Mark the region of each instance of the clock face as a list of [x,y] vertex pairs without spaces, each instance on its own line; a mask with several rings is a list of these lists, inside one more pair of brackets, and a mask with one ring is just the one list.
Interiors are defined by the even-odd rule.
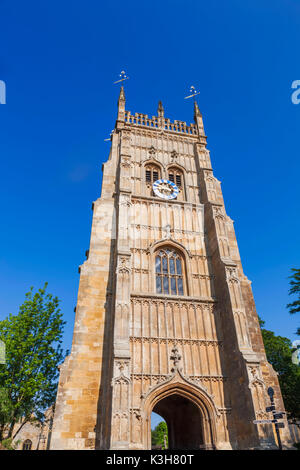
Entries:
[[166,179],[162,179],[155,181],[153,184],[153,190],[156,195],[161,198],[166,200],[173,199],[177,197],[179,191],[177,186],[172,182]]

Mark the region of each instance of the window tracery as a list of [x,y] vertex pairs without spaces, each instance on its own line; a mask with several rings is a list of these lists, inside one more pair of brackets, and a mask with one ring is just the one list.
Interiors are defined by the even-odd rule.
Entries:
[[178,200],[183,200],[185,199],[184,194],[185,194],[184,185],[184,176],[183,172],[180,168],[173,166],[168,169],[168,179],[175,184],[178,188],[179,189]]
[[147,164],[145,168],[145,177],[146,183],[153,184],[153,183],[161,178],[160,173],[161,175],[160,169],[157,165],[153,164]]
[[164,247],[166,248],[161,248],[156,252],[155,259],[156,290],[157,294],[158,293],[169,295],[184,295],[184,266],[183,257],[174,249],[170,247]]

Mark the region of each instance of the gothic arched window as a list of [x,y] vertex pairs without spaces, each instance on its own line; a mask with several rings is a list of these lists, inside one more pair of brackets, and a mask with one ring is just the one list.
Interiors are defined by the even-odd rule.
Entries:
[[23,445],[22,449],[25,450],[31,450],[32,446],[32,441],[28,439],[26,439],[23,444]]
[[147,164],[145,168],[145,175],[146,183],[153,183],[159,179],[160,179],[160,169],[157,165],[153,164]]
[[168,173],[168,179],[174,183],[175,183],[177,187],[182,189],[183,187],[183,172],[179,169],[175,167],[171,168],[169,168]]
[[168,178],[171,182],[175,183],[179,190],[179,193],[177,199],[180,200],[184,200],[185,198],[184,179],[184,175],[183,171],[179,168],[174,166],[172,166],[168,168]]
[[171,247],[167,247],[165,248],[161,248],[156,252],[155,261],[156,285],[156,292],[163,294],[180,295],[184,295],[184,266],[183,257],[175,250]]

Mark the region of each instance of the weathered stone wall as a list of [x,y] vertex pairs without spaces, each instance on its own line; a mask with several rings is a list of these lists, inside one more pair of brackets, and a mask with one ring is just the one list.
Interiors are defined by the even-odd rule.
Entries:
[[[279,406],[283,409],[277,378],[266,360],[250,283],[243,273],[232,221],[226,214],[220,183],[213,174],[200,111],[195,105],[195,124],[188,126],[180,121],[171,122],[165,118],[161,105],[157,117],[125,112],[125,95],[121,88],[116,126],[112,138],[112,147],[109,159],[104,165],[102,195],[94,204],[93,224],[88,258],[82,266],[81,271],[72,350],[61,369],[52,441],[53,449],[144,449],[150,446],[150,417],[152,409],[159,400],[176,392],[194,403],[202,417],[203,448],[248,448],[274,446],[273,432],[267,427],[256,427],[251,421],[265,416],[265,407],[268,403],[266,388],[273,385]],[[158,295],[155,286],[155,252],[165,245],[181,254],[184,271],[184,291],[182,295]],[[177,200],[165,201],[154,196],[151,183],[146,180],[145,171],[148,164],[157,166],[160,178],[167,178],[171,167],[182,174],[181,189]]]

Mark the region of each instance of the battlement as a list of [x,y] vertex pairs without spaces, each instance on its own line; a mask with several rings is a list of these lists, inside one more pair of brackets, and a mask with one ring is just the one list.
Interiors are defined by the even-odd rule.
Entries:
[[125,111],[125,123],[144,127],[162,129],[167,130],[172,132],[188,134],[197,136],[197,130],[196,126],[193,122],[188,126],[186,122],[175,120],[172,123],[170,120],[163,117],[152,116],[150,119],[147,114],[135,113],[133,116],[130,111]]

